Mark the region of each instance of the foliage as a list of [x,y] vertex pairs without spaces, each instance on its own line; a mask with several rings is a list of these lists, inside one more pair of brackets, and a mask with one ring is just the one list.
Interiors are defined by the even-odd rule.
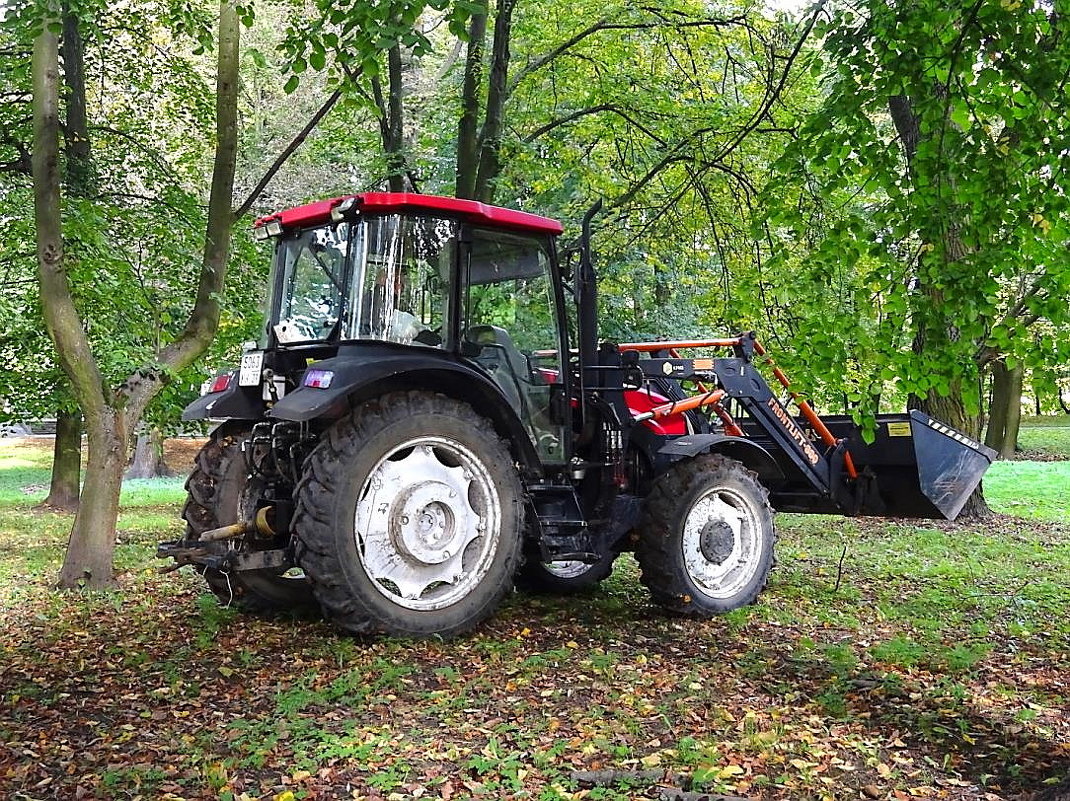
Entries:
[[[211,145],[207,133],[214,118],[213,100],[200,59],[190,55],[188,42],[173,34],[153,2],[85,9],[92,24],[85,24],[88,101],[96,191],[88,198],[69,197],[64,205],[68,275],[75,287],[75,301],[107,382],[116,385],[137,368],[153,361],[162,343],[177,336],[190,310],[205,225],[203,178]],[[5,221],[0,238],[5,267],[3,311],[6,324],[0,347],[10,368],[3,373],[5,409],[0,412],[14,418],[50,417],[71,398],[55,391],[60,373],[42,322],[34,270],[32,202],[24,175],[0,174],[0,215]],[[216,350],[233,352],[239,342],[257,335],[256,284],[237,258],[229,293],[234,310],[225,317]],[[149,412],[149,421],[156,426],[172,426],[193,385],[199,386],[202,371],[196,368],[174,379]],[[30,8],[18,7],[25,15],[12,15],[4,21],[2,32],[20,47],[29,47]],[[12,77],[29,82],[25,71],[9,73]],[[28,136],[24,131],[18,145],[29,148]]]
[[[855,402],[871,408],[882,393],[928,397],[960,395],[972,414],[978,412],[978,372],[992,359],[1003,355],[1037,364],[1066,363],[1067,339],[1054,334],[1065,330],[1070,276],[1064,253],[1069,218],[1066,195],[1057,186],[1066,167],[1069,118],[1063,81],[1070,63],[1064,16],[1047,4],[951,2],[898,3],[870,0],[858,6],[836,4],[819,32],[824,41],[810,66],[825,82],[827,93],[780,161],[766,198],[776,257],[765,277],[769,291],[787,298],[821,298],[819,303],[796,304],[785,318],[800,346],[799,359]],[[844,363],[856,364],[843,383],[837,380]],[[781,192],[784,182],[802,191]]]
[[[749,232],[750,206],[763,165],[782,149],[790,130],[779,123],[810,96],[813,80],[795,68],[795,45],[806,32],[769,19],[751,2],[733,2],[712,8],[683,0],[654,8],[629,2],[580,4],[564,16],[541,0],[510,6],[508,62],[500,64],[488,43],[480,65],[488,74],[500,65],[505,73],[502,110],[505,120],[491,192],[495,203],[533,210],[575,223],[595,197],[605,197],[612,211],[600,220],[597,240],[606,306],[604,336],[626,339],[669,333],[680,335],[765,322],[757,308],[735,300],[731,275],[750,268],[754,251]],[[332,5],[314,18],[295,22],[282,51],[303,84],[318,64],[334,82],[349,70],[347,114],[327,121],[317,156],[336,163],[345,183],[324,186],[322,195],[385,184],[390,170],[386,141],[369,135],[392,114],[377,97],[376,81],[387,72],[385,48],[402,42],[403,168],[421,190],[452,195],[461,169],[462,135],[458,129],[472,72],[461,51],[473,43],[456,38],[460,23],[476,12],[488,13],[497,27],[506,3],[490,9],[460,3],[427,7],[406,39],[393,27],[374,44],[369,37],[353,39],[349,18]],[[484,87],[479,108],[490,115],[490,97]],[[374,65],[367,57],[377,46],[380,52]],[[312,52],[326,53],[312,64]]]
[[[57,595],[47,590],[66,534],[62,521],[30,512],[33,496],[16,488],[47,479],[48,449],[24,440],[0,442],[0,496],[0,655],[0,746],[5,790],[33,796],[275,798],[348,795],[426,797],[636,798],[656,783],[739,796],[812,801],[829,797],[943,798],[958,801],[1014,796],[1061,775],[1069,756],[1065,685],[1070,639],[1067,617],[1070,534],[1064,524],[1000,517],[978,527],[953,524],[916,525],[829,517],[781,516],[780,563],[760,604],[708,622],[668,620],[648,607],[633,561],[624,556],[601,591],[575,600],[516,596],[490,626],[458,642],[341,640],[317,622],[243,617],[217,605],[192,573],[157,575],[154,542],[179,533],[180,492],[172,486],[145,505],[124,506],[117,560],[124,571],[120,589],[86,595]],[[1014,497],[1010,487],[992,494],[994,506]],[[1066,476],[1054,497],[1067,497]]]

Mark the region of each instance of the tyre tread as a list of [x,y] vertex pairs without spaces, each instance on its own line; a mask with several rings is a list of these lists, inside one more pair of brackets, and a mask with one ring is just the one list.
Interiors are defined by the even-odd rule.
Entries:
[[[681,500],[687,496],[696,481],[710,477],[723,479],[736,478],[753,485],[758,494],[764,511],[772,518],[773,513],[767,489],[758,481],[756,473],[744,467],[741,463],[720,454],[704,454],[676,464],[658,478],[646,500],[640,540],[635,554],[640,567],[640,580],[648,589],[654,602],[673,615],[694,618],[708,618],[722,610],[713,610],[695,601],[692,585],[682,561],[675,552],[678,542],[672,530],[675,518],[680,512]],[[769,573],[776,561],[773,555],[768,566],[758,582],[734,604],[734,608],[752,604],[766,587]],[[774,548],[777,534],[773,525],[770,549]]]
[[[416,391],[389,393],[364,404],[334,424],[308,458],[303,476],[295,491],[296,559],[312,582],[313,589],[326,617],[341,631],[357,635],[386,634],[398,636],[427,636],[427,632],[419,629],[406,619],[407,610],[401,609],[395,614],[373,613],[355,597],[346,578],[340,556],[337,552],[331,507],[343,467],[357,458],[366,441],[388,423],[398,419],[428,415],[450,415],[475,424],[484,443],[508,456],[510,449],[485,418],[475,415],[470,406],[441,394]],[[506,571],[511,580],[501,582],[481,606],[461,624],[434,633],[438,636],[449,637],[465,633],[489,617],[512,588],[512,577],[516,572],[520,556],[520,539],[513,537],[511,552],[505,556]],[[518,519],[522,525],[524,506],[518,478],[511,462],[506,466],[498,465],[494,473],[498,479],[514,482]]]

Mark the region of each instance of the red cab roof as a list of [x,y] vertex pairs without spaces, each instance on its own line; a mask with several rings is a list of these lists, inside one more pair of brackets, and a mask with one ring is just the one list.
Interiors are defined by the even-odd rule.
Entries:
[[404,212],[420,212],[459,218],[470,223],[525,232],[559,234],[564,230],[561,223],[552,219],[524,212],[489,205],[474,201],[422,194],[370,192],[333,198],[284,210],[258,219],[253,226],[258,227],[270,221],[279,221],[284,228],[305,227],[329,222],[332,209],[349,198],[353,198],[355,207],[364,213],[381,214]]

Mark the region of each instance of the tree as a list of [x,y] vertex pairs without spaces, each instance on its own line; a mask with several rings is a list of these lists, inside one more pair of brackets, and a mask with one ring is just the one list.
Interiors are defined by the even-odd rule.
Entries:
[[848,349],[863,364],[846,390],[871,415],[876,397],[893,393],[977,438],[982,431],[981,376],[996,360],[1065,358],[1065,344],[1036,340],[1030,328],[1039,320],[1064,322],[1070,275],[1064,257],[1068,217],[1067,199],[1056,183],[1066,164],[1070,119],[1064,87],[1070,67],[1063,17],[1047,5],[995,4],[971,1],[903,3],[869,0],[857,7],[834,7],[823,29],[823,55],[812,67],[825,78],[828,93],[777,167],[777,180],[804,187],[805,202],[789,207],[773,193],[768,196],[774,244],[781,249],[778,275],[793,259],[798,266],[789,282],[795,292],[804,284],[847,307],[835,326],[828,325],[827,308],[798,320],[803,356],[822,369]]
[[88,468],[82,503],[76,516],[60,579],[60,586],[108,586],[112,580],[112,561],[120,484],[129,449],[131,431],[149,402],[173,373],[184,368],[206,349],[219,322],[219,295],[226,274],[232,219],[231,200],[236,150],[236,124],[239,23],[236,6],[224,0],[219,5],[217,77],[217,141],[204,252],[195,303],[182,335],[159,350],[156,359],[130,375],[119,387],[107,387],[72,296],[72,286],[65,269],[60,205],[58,47],[56,28],[59,17],[55,9],[43,19],[34,42],[33,71],[34,140],[33,165],[39,277],[44,316],[61,363],[85,416],[89,447]]

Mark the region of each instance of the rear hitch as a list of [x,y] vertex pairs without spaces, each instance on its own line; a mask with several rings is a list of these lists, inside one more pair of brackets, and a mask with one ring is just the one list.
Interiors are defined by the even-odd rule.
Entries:
[[252,519],[204,531],[195,539],[185,539],[161,543],[157,549],[157,558],[174,560],[174,564],[159,568],[160,574],[172,572],[186,565],[196,565],[221,571],[261,569],[293,566],[293,561],[287,548],[240,552],[232,548],[223,550],[225,542],[253,533],[268,537],[275,537],[274,519],[274,507],[267,506],[259,508]]

